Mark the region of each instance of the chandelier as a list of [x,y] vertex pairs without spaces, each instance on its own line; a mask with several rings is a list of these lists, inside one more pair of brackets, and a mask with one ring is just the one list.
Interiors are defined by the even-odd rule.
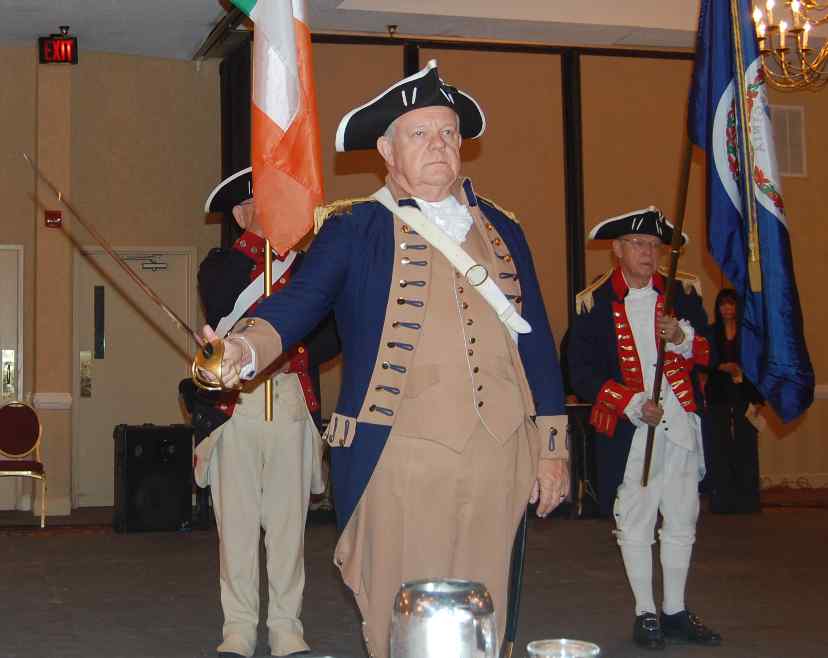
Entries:
[[828,80],[822,76],[828,54],[828,43],[817,51],[808,46],[811,29],[828,21],[828,2],[819,2],[812,0],[766,0],[764,13],[758,6],[754,8],[753,17],[766,80],[775,88],[785,90],[810,89],[815,90],[821,88]]

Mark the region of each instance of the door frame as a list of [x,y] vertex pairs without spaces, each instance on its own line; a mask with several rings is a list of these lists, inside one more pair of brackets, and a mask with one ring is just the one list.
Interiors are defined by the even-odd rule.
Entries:
[[[187,286],[187,302],[185,321],[192,329],[196,316],[197,284],[195,273],[195,267],[197,251],[196,247],[121,247],[113,246],[112,249],[120,256],[136,254],[140,255],[175,256],[182,255],[186,257]],[[83,260],[106,253],[105,249],[97,245],[84,245],[73,252],[73,274],[72,343],[73,347],[72,364],[73,375],[72,390],[72,400],[80,400],[80,384],[79,305],[80,266]],[[79,413],[77,405],[72,406],[72,455],[70,500],[72,509],[79,507],[76,493],[79,489],[77,479],[80,471],[74,466],[78,461],[78,453],[79,443],[76,439],[79,433]],[[135,285],[130,289],[137,295],[143,295],[142,291]],[[190,338],[189,350],[194,351],[194,339]]]
[[31,402],[27,398],[24,386],[24,359],[23,348],[24,326],[24,315],[23,310],[25,306],[23,281],[24,277],[24,246],[19,244],[0,244],[0,251],[12,251],[17,252],[18,279],[17,284],[18,305],[17,312],[17,373],[16,373],[18,398],[20,401]]

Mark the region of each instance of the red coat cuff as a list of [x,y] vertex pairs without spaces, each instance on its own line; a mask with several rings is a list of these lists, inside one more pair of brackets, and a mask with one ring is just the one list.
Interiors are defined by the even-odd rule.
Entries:
[[618,420],[622,417],[627,406],[636,391],[613,380],[607,380],[602,386],[591,411],[590,422],[598,432],[613,437]]
[[707,339],[701,336],[695,335],[694,337],[692,351],[694,364],[704,367],[709,366],[710,356],[710,348]]

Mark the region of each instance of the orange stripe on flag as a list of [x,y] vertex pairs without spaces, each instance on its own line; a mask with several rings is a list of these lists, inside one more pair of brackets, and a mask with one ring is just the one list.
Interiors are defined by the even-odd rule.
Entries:
[[313,227],[313,209],[323,201],[322,173],[315,89],[313,83],[310,32],[304,23],[294,19],[297,45],[297,58],[301,92],[298,112],[286,133],[253,102],[252,107],[252,149],[253,181],[258,215],[266,235],[277,252],[282,255],[297,244]]

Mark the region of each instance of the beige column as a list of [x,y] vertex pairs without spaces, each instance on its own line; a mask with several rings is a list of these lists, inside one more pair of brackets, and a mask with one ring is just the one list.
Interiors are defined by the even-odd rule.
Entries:
[[[72,419],[72,310],[73,306],[72,263],[72,245],[63,230],[44,227],[44,209],[62,209],[53,193],[41,182],[37,180],[35,212],[35,321],[33,402],[43,425],[43,460],[48,479],[48,515],[68,515],[71,508]],[[70,198],[71,166],[71,130],[72,82],[75,67],[68,65],[38,65],[36,77],[37,110],[36,131],[36,160],[41,170]],[[39,497],[34,507],[36,513],[40,506]],[[69,220],[64,211],[64,225]]]

